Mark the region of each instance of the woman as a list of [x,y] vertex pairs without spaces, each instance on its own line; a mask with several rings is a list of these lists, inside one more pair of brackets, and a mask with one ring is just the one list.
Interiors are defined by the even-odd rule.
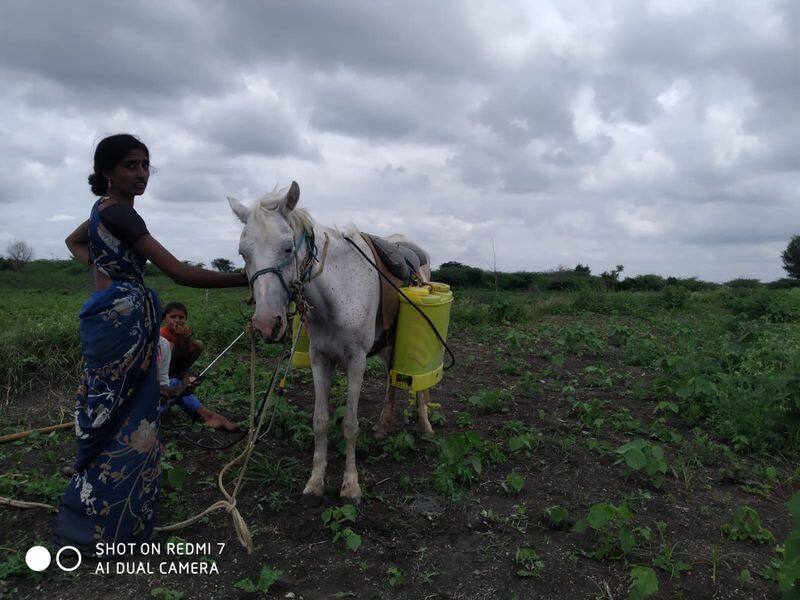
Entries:
[[80,312],[80,329],[83,348],[83,379],[77,394],[75,423],[78,448],[75,469],[60,506],[53,541],[59,546],[70,545],[91,556],[98,542],[142,542],[150,538],[159,497],[161,477],[161,451],[158,411],[159,388],[156,363],[161,311],[156,294],[143,286],[144,267],[148,259],[180,285],[207,288],[247,286],[246,274],[213,272],[180,262],[148,233],[145,223],[134,209],[134,198],[145,191],[150,171],[148,149],[142,142],[127,133],[104,138],[95,150],[93,174],[88,177],[93,194],[101,197],[95,202],[89,219],[68,236],[65,242],[75,258],[91,266],[92,293]]

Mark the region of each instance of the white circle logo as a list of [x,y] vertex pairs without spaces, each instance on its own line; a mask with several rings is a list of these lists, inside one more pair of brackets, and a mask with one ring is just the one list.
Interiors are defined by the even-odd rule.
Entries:
[[[76,547],[72,546],[64,546],[57,551],[56,558],[56,563],[60,569],[64,571],[69,572],[76,570],[80,565],[82,561],[82,556],[80,552]],[[78,559],[76,564],[73,567],[69,568],[63,566],[60,561],[61,555],[65,550],[73,550],[76,554]]]
[[48,549],[42,546],[32,546],[27,552],[25,556],[25,560],[28,567],[32,570],[38,572],[44,571],[51,564],[51,555]]

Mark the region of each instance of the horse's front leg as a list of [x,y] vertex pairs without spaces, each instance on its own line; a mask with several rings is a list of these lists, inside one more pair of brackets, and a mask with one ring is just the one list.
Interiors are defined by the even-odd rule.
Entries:
[[303,497],[322,498],[324,491],[324,484],[327,461],[327,438],[329,419],[329,411],[328,404],[334,363],[326,357],[320,356],[314,356],[312,360],[312,368],[315,396],[315,402],[313,418],[313,427],[315,442],[311,475],[303,491]]
[[361,502],[361,490],[358,480],[355,455],[356,442],[359,430],[358,417],[358,404],[366,362],[366,355],[362,352],[356,352],[350,359],[346,365],[347,383],[347,401],[346,410],[342,424],[343,432],[346,442],[346,461],[340,497],[348,499],[355,503]]

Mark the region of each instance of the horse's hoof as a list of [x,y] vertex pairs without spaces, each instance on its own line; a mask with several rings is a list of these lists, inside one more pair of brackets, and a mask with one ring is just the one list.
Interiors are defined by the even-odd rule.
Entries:
[[357,508],[361,507],[362,501],[362,496],[358,496],[353,498],[342,497],[341,499],[343,502],[351,504]]
[[302,494],[300,498],[299,503],[302,507],[309,508],[315,508],[321,506],[323,500],[323,496],[317,496],[313,494]]

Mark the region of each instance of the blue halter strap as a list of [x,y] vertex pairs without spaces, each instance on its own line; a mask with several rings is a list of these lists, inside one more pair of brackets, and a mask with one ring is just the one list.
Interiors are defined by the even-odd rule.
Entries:
[[307,279],[310,274],[313,262],[316,258],[316,247],[312,238],[305,229],[300,241],[294,248],[292,254],[276,266],[262,269],[253,274],[249,281],[250,288],[252,289],[254,283],[259,276],[269,273],[274,273],[278,278],[283,288],[291,298],[293,294],[287,284],[283,275],[283,271],[296,257],[299,251],[306,243],[310,242],[310,246],[309,250],[310,258],[307,262],[306,272],[299,275],[298,281],[302,282]]

